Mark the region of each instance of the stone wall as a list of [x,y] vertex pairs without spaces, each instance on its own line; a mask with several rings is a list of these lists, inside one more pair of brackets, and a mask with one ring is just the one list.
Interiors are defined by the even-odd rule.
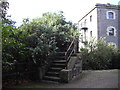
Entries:
[[79,76],[82,71],[82,61],[79,56],[79,54],[76,55],[78,56],[72,56],[69,62],[68,63],[67,68],[62,70],[61,70],[60,74],[61,82],[66,82],[67,83],[72,80],[76,78],[78,76]]
[[40,82],[43,78],[43,77],[48,70],[50,66],[53,59],[54,58],[50,58],[50,56],[47,60],[48,63],[42,67],[38,67],[38,73]]
[[72,79],[73,79],[77,76],[82,72],[82,60],[78,60],[80,59],[76,60],[75,64],[72,70]]

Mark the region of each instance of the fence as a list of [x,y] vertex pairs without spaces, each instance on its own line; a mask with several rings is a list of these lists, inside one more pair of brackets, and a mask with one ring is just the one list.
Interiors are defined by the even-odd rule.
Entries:
[[[26,62],[22,63],[17,63],[11,66],[11,67],[7,64],[3,64],[2,67],[4,68],[2,72],[2,86],[5,87],[16,85],[23,83],[26,83],[32,80],[37,80],[38,78],[38,73],[36,65],[32,64],[34,63],[29,63]],[[8,66],[9,69],[10,70],[5,70],[5,66],[6,68],[8,65],[9,67]]]

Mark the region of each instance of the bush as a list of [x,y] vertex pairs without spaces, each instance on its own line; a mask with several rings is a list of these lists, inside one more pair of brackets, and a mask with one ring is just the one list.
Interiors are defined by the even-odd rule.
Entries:
[[47,12],[49,13],[44,13],[42,17],[40,18],[32,19],[34,20],[30,21],[26,19],[23,22],[23,23],[20,28],[21,29],[29,32],[29,36],[27,38],[26,43],[31,53],[32,58],[35,64],[39,65],[39,67],[48,63],[47,58],[48,60],[48,57],[59,51],[66,51],[66,47],[67,48],[69,43],[70,43],[72,38],[76,36],[77,32],[77,28],[70,22],[66,22],[64,16],[63,17],[63,12],[53,13]]
[[114,69],[120,69],[120,59],[119,61],[120,57],[120,50],[117,51],[117,52],[113,54],[113,57],[111,63],[112,63],[111,68]]
[[[116,65],[118,61],[118,59],[117,61],[119,55],[117,51],[112,45],[108,45],[104,40],[99,40],[95,43],[89,43],[90,45],[87,45],[87,49],[86,47],[81,49],[81,57],[83,61],[83,69],[89,69],[96,70],[107,69],[114,68],[118,68],[118,65]],[[90,46],[91,46],[91,44],[93,46],[95,47],[92,47],[92,51]],[[114,65],[113,63],[114,61]]]

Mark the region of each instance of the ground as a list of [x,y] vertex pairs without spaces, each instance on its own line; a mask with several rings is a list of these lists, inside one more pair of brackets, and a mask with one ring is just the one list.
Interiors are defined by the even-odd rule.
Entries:
[[118,88],[118,70],[116,69],[112,70],[89,70],[83,71],[81,75],[72,81],[68,83],[42,83],[44,82],[40,83],[31,83],[24,85],[17,86],[18,88],[22,87],[23,88]]

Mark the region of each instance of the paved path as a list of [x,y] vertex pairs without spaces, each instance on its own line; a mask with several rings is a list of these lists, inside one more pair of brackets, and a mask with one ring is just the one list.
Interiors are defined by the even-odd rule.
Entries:
[[51,85],[51,88],[118,88],[118,70],[99,70],[101,71],[97,70],[98,71],[94,70],[96,71],[83,71],[81,76],[79,77],[75,80],[73,80],[73,81],[66,84],[59,84],[52,87]]
[[30,84],[21,86],[19,87],[26,88],[118,88],[118,70],[116,69],[112,70],[97,70],[93,71],[92,69],[92,71],[88,70],[87,71],[83,71],[79,77],[72,81],[68,83],[45,83],[41,82],[35,83]]

